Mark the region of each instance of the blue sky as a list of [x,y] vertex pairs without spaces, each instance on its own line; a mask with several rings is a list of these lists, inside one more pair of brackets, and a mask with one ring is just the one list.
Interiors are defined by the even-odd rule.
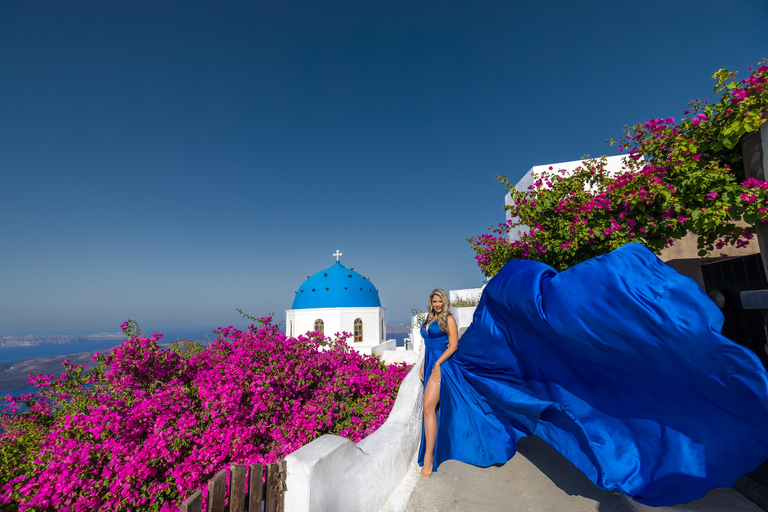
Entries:
[[429,290],[479,287],[483,280],[466,239],[503,220],[503,190],[495,174],[517,179],[534,165],[616,153],[604,141],[621,135],[623,126],[659,117],[680,117],[690,99],[711,97],[711,75],[721,67],[745,73],[768,53],[768,4],[763,0],[710,1],[580,2],[359,1],[111,2],[4,0],[0,10],[0,335],[112,332],[127,318],[136,318],[145,330],[176,336],[202,335],[217,326],[244,325],[235,307],[257,316],[274,311],[281,320],[305,277],[333,264],[332,252],[342,250],[342,263],[368,276],[378,289],[390,323],[407,322],[412,308],[423,308]]

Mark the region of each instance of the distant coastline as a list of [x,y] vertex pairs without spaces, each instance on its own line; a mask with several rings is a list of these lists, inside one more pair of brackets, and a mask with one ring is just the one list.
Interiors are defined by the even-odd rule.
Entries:
[[120,341],[125,340],[125,334],[121,332],[111,333],[103,333],[84,335],[35,335],[13,336],[0,336],[0,347],[24,347],[41,345],[58,344],[78,343],[90,341],[113,340]]
[[[40,345],[53,345],[94,341],[114,340],[120,342],[125,341],[125,334],[122,332],[114,332],[110,333],[104,332],[95,334],[83,335],[68,335],[64,334],[56,335],[34,335],[12,336],[0,336],[0,348],[9,347],[28,347]],[[390,324],[386,326],[387,332],[395,334],[410,333],[410,324],[404,323],[402,324]]]
[[[7,392],[28,392],[27,375],[38,373],[60,375],[63,370],[62,361],[68,359],[74,364],[86,364],[86,372],[96,365],[89,360],[94,352],[107,353],[114,347],[123,343],[126,334],[122,333],[105,333],[81,336],[77,335],[50,335],[8,336],[0,337],[0,403]],[[387,339],[396,339],[398,347],[402,347],[406,333],[410,332],[410,324],[387,324]],[[205,346],[209,340],[196,340]],[[162,348],[168,348],[168,343],[161,343]]]
[[72,364],[80,365],[85,364],[85,372],[95,367],[95,362],[90,361],[93,351],[63,356],[55,356],[41,357],[12,362],[0,363],[0,402],[7,393],[17,394],[21,391],[28,391],[29,385],[27,379],[28,375],[40,373],[58,376],[62,374],[64,369],[61,363],[65,360],[70,360]]
[[410,324],[405,323],[403,324],[391,324],[386,326],[387,333],[398,334],[403,334],[411,332],[411,328]]

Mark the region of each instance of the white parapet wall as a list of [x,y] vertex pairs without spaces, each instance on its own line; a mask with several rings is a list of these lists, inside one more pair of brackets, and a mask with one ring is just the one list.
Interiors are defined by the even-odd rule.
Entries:
[[385,350],[381,356],[382,362],[388,364],[405,363],[409,365],[414,365],[419,360],[419,356],[414,350],[403,350],[400,349],[396,350]]
[[420,360],[402,382],[394,405],[387,421],[372,434],[356,444],[345,438],[333,435],[325,435],[286,456],[287,468],[285,510],[292,512],[375,512],[383,505],[405,476],[418,448],[421,436],[423,387],[419,376]]
[[449,299],[452,304],[459,299],[470,300],[477,302],[480,298],[485,287],[485,284],[483,287],[466,289],[452,290],[449,291]]
[[476,306],[469,307],[463,307],[451,308],[451,312],[457,324],[459,339],[464,332],[472,322],[474,313],[476,309]]
[[371,354],[381,357],[384,352],[388,350],[396,350],[396,339],[391,339],[384,342],[371,348]]

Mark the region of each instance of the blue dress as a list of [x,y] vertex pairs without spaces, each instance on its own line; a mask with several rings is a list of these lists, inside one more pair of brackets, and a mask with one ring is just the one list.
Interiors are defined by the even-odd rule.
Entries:
[[[420,333],[424,341],[424,377],[423,386],[425,390],[431,374],[434,364],[448,347],[448,334],[441,330],[437,321],[432,321],[427,328],[427,321],[421,327]],[[418,457],[418,464],[423,467],[425,450],[425,435],[423,421],[422,424],[422,437]],[[450,373],[454,373],[454,367],[447,362],[441,363],[441,399],[443,394],[442,389],[443,385],[442,383],[446,370]],[[437,456],[433,460],[433,471],[437,471]],[[439,407],[436,411],[438,425],[440,425],[440,410]],[[456,379],[456,375],[454,378],[449,377],[448,381],[453,383]],[[436,438],[436,450],[438,440]]]
[[[642,245],[629,244],[613,252],[582,263],[560,273],[537,261],[511,261],[490,281],[454,356],[441,365],[441,382],[435,466],[450,458],[481,466],[507,462],[515,453],[518,439],[535,433],[559,451],[601,488],[619,491],[651,506],[681,504],[699,498],[714,487],[729,486],[768,458],[768,376],[755,354],[720,335],[723,315],[694,281],[675,272]],[[430,328],[426,335],[425,368],[443,353],[436,344],[441,337]],[[423,434],[418,463],[423,464]]]

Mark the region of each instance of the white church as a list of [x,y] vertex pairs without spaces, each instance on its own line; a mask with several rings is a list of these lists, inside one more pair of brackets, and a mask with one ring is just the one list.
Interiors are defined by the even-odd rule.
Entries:
[[291,338],[314,330],[333,338],[336,333],[346,332],[353,334],[346,342],[360,353],[380,355],[386,350],[395,350],[396,340],[386,340],[386,308],[382,308],[377,289],[368,278],[341,264],[339,260],[342,253],[337,250],[333,256],[337,259],[335,264],[308,277],[295,293],[292,309],[286,310],[286,334]]

